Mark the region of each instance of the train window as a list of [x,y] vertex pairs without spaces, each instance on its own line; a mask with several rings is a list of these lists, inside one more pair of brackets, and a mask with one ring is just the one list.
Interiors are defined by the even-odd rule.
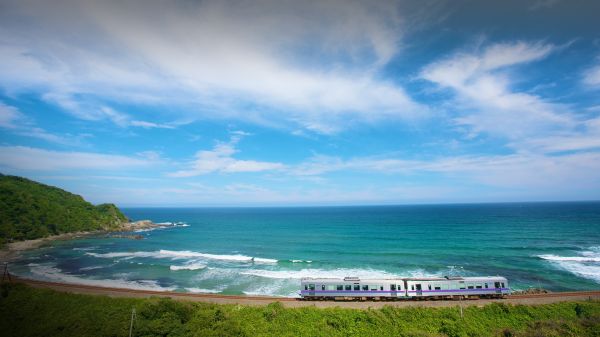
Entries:
[[438,286],[438,287],[433,288],[436,290],[441,290],[441,287]]
[[345,285],[345,290],[348,291],[352,290],[352,286],[350,285]]
[[360,291],[360,285],[356,284],[354,286],[354,291]]
[[366,290],[364,291],[369,290],[368,287],[368,285],[363,285],[362,288],[362,290]]
[[414,290],[414,285],[411,285],[411,290]]
[[484,284],[486,289],[488,288],[488,283],[486,283]]
[[431,284],[428,284],[428,290],[431,290],[432,289]]
[[501,283],[503,289],[504,288],[505,288],[504,282]]
[[396,289],[396,285],[395,284],[391,284],[390,286],[390,290],[393,291],[397,290]]
[[469,284],[468,289],[474,289],[474,288],[471,284],[470,286]]
[[309,290],[313,290],[314,292],[315,288],[315,284],[309,284]]
[[384,289],[384,287],[382,286],[380,286],[380,290],[383,291]]
[[500,282],[496,282],[494,283],[495,287],[496,288],[500,288]]
[[397,287],[398,290],[402,290],[402,286],[400,283]]
[[476,288],[477,289],[482,289],[482,286],[481,285],[477,285]]
[[322,288],[322,290],[325,290],[325,286],[326,287],[323,283]]
[[308,285],[305,284],[305,290],[308,290]]
[[337,285],[337,290],[343,290],[343,285]]

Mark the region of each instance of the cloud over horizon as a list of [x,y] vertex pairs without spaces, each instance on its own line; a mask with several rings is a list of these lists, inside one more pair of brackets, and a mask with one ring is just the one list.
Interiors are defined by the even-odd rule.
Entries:
[[[91,200],[117,199],[124,204],[247,204],[366,203],[600,199],[600,46],[599,25],[587,13],[595,13],[598,5],[582,2],[545,1],[474,4],[465,0],[328,1],[184,1],[132,0],[127,2],[3,0],[0,15],[0,171],[36,178],[92,195]],[[103,181],[102,187],[87,176]],[[560,17],[561,30],[553,26]]]

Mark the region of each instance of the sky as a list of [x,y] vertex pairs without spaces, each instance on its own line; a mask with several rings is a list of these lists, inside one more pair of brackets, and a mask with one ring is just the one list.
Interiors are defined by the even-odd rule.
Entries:
[[380,1],[192,1],[70,1],[0,0],[0,173],[18,175],[66,189],[95,203],[112,202],[120,206],[283,206],[600,200],[600,2],[591,0],[471,1],[462,0]]

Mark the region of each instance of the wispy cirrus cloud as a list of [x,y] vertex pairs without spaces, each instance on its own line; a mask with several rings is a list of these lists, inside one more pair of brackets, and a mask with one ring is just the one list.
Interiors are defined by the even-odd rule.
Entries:
[[600,57],[598,58],[597,59],[597,64],[585,70],[583,74],[583,78],[582,80],[584,84],[593,88],[600,88]]
[[25,115],[15,107],[0,102],[0,129],[4,129],[6,131],[20,136],[41,139],[48,142],[65,145],[76,145],[81,141],[81,136],[63,135],[55,134],[37,126],[33,120]]
[[[0,15],[3,59],[1,84],[9,90],[39,90],[45,97],[78,117],[93,120],[106,116],[96,103],[127,102],[157,105],[178,104],[193,108],[197,118],[235,118],[263,124],[296,125],[320,133],[333,133],[341,130],[353,122],[373,122],[385,119],[415,119],[427,113],[427,109],[411,99],[400,85],[381,79],[376,72],[399,51],[402,34],[402,21],[398,4],[393,2],[333,1],[296,4],[265,0],[254,3],[209,1],[195,3],[148,1],[133,2],[120,6],[92,1],[65,1],[67,13],[55,11],[54,6],[41,2],[35,6],[19,1],[9,1],[5,5],[4,15]],[[150,128],[157,123],[150,121],[136,124]],[[75,19],[65,21],[66,14]],[[148,120],[134,115],[135,120]],[[319,55],[318,61],[310,55]]]
[[[459,52],[426,66],[421,73],[422,78],[454,92],[457,111],[453,121],[459,126],[467,127],[469,138],[484,134],[506,139],[510,147],[520,150],[551,152],[560,149],[564,151],[579,150],[597,146],[600,137],[595,127],[594,116],[582,117],[575,114],[568,105],[557,103],[543,97],[526,92],[513,90],[513,68],[544,59],[561,48],[554,45],[541,42],[530,42],[519,41],[507,43],[497,43],[469,52]],[[561,139],[569,139],[560,146],[552,143]]]
[[148,167],[160,163],[156,160],[152,160],[142,157],[128,156],[87,152],[61,151],[55,151],[23,146],[0,146],[0,168],[6,169],[12,172],[24,170],[27,171],[45,171],[68,170],[119,170]]
[[212,173],[229,173],[258,172],[279,170],[285,167],[283,163],[262,161],[237,159],[232,156],[239,151],[235,147],[245,133],[238,132],[233,134],[228,142],[219,142],[210,150],[201,150],[196,153],[193,160],[184,165],[188,168],[168,174],[171,177],[189,177],[209,174]]

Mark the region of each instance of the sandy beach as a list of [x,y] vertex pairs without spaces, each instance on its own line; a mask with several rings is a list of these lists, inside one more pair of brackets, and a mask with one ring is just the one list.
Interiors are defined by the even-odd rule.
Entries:
[[0,250],[0,262],[2,263],[9,262],[19,257],[19,254],[24,251],[38,248],[53,241],[64,240],[68,240],[80,238],[88,236],[109,234],[114,232],[129,231],[159,227],[162,226],[147,220],[140,221],[125,223],[118,228],[111,230],[88,231],[68,233],[60,234],[37,239],[20,241],[8,243]]

